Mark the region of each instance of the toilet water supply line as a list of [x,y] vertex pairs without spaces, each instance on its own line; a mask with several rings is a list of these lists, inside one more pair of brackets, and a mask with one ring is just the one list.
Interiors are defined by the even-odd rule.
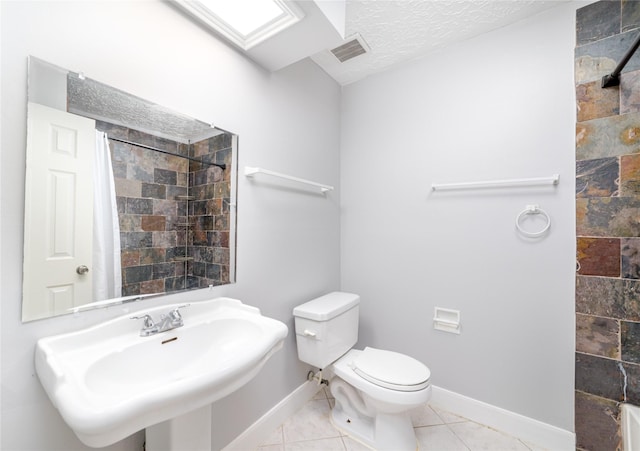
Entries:
[[324,385],[328,386],[329,385],[329,381],[327,379],[323,379],[322,376],[322,369],[321,369],[316,373],[312,372],[314,371],[309,371],[307,375],[307,380],[310,381],[316,380],[317,381],[317,385]]

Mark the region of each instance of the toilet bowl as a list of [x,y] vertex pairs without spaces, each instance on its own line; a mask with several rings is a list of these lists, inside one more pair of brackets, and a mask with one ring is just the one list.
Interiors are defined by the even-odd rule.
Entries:
[[405,355],[389,351],[369,348],[362,350],[351,350],[332,365],[335,376],[329,383],[330,390],[335,399],[335,405],[331,413],[332,424],[348,435],[378,450],[415,450],[417,446],[415,435],[409,412],[413,409],[427,403],[431,396],[430,370],[420,362]]
[[359,296],[351,293],[333,292],[298,306],[294,310],[296,337],[299,359],[320,369],[328,369],[335,375],[328,383],[335,400],[331,415],[334,426],[353,438],[377,450],[412,451],[418,447],[409,412],[413,409],[426,403],[431,397],[430,371],[424,364],[406,355],[390,351],[368,347],[362,350],[352,349],[357,341],[359,314]]

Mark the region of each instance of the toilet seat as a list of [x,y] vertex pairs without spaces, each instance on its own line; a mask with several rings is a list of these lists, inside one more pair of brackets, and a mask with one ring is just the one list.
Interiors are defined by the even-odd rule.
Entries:
[[375,385],[393,390],[410,392],[422,390],[430,384],[430,370],[423,364],[417,360],[403,354],[390,351],[367,347],[352,361],[352,369],[359,376]]

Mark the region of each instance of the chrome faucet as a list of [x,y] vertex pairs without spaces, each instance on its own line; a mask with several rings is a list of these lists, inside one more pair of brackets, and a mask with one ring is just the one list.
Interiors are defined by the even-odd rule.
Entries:
[[145,337],[150,336],[180,327],[184,326],[184,322],[182,316],[179,311],[179,309],[188,307],[191,304],[184,304],[173,309],[167,314],[161,314],[159,324],[154,321],[152,317],[148,314],[130,317],[132,319],[143,319],[143,326],[140,332],[140,337]]

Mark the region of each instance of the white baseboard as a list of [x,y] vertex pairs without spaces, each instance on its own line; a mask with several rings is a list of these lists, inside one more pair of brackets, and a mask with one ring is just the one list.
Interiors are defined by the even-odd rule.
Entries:
[[575,450],[576,442],[575,433],[557,427],[480,401],[434,386],[430,405],[434,406],[516,437],[528,443],[552,450]]
[[[530,444],[555,451],[566,450],[575,451],[575,433],[530,418],[447,390],[439,387],[433,386],[431,405],[503,432],[520,439]],[[320,387],[315,381],[306,381],[265,414],[233,441],[225,447],[223,451],[244,451],[254,449],[264,442],[275,429],[301,408],[316,394]]]
[[273,431],[301,408],[320,390],[321,386],[316,381],[306,381],[260,418],[240,435],[225,447],[222,451],[240,451],[253,450],[263,443],[270,435]]

